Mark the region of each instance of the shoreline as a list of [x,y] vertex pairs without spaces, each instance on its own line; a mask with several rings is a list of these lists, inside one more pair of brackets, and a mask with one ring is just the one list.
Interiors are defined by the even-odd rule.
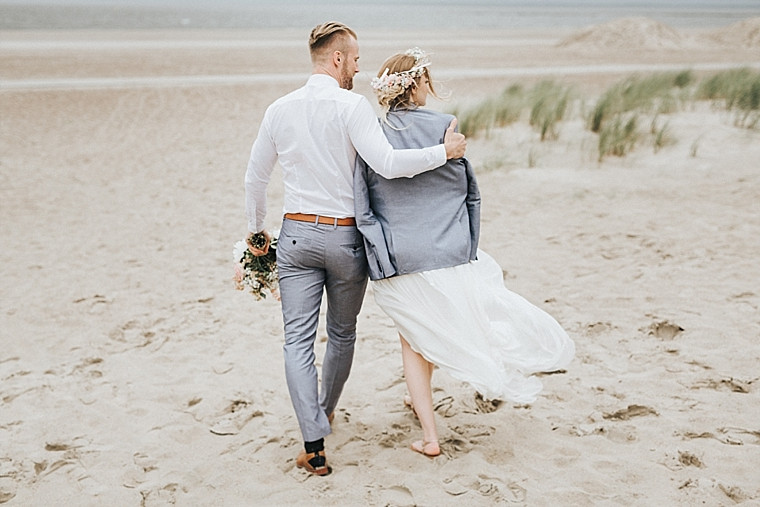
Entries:
[[[296,73],[276,74],[228,75],[198,75],[120,78],[83,78],[19,79],[0,81],[0,92],[19,92],[65,90],[95,90],[172,87],[196,87],[254,85],[264,83],[286,83],[294,85],[304,82],[308,75]],[[620,75],[643,73],[652,73],[689,70],[700,72],[719,71],[740,68],[760,69],[760,61],[756,62],[734,63],[719,62],[692,64],[636,64],[530,67],[499,69],[442,69],[436,71],[436,77],[444,80],[478,78],[520,78],[551,77],[559,79],[570,76],[603,74]],[[357,80],[363,77],[359,74]]]

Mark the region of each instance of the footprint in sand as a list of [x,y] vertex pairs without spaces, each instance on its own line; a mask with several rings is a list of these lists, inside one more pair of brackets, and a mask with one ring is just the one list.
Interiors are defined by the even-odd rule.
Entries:
[[407,424],[399,424],[395,423],[374,438],[375,442],[382,447],[391,448],[397,447],[407,440],[409,435],[412,431],[412,427]]
[[4,484],[0,481],[0,504],[8,502],[16,496],[16,493],[12,484]]
[[694,480],[690,478],[678,487],[679,490],[692,489],[696,491],[691,494],[694,498],[708,498],[714,491],[718,490],[731,500],[735,504],[740,504],[752,500],[757,500],[758,496],[749,494],[737,486],[728,485],[714,479],[702,478]]
[[103,372],[99,369],[104,360],[99,357],[89,357],[83,359],[78,365],[74,366],[72,373],[80,373],[87,376],[94,378],[99,378],[103,376]]
[[722,427],[717,429],[716,433],[707,431],[699,432],[686,431],[680,434],[684,440],[689,440],[705,438],[711,438],[728,445],[746,445],[744,444],[760,445],[760,430],[749,430],[744,428],[732,427]]
[[753,302],[753,300],[757,301],[756,300],[757,295],[752,292],[744,292],[737,294],[733,295],[726,299],[729,301],[734,301],[746,304],[750,306],[754,309],[758,309],[758,305]]
[[596,336],[607,333],[615,327],[609,322],[594,322],[586,325],[584,331],[587,336]]
[[635,417],[641,417],[651,415],[659,416],[658,412],[649,407],[641,405],[632,404],[625,408],[612,413],[604,413],[602,418],[610,420],[628,420]]
[[685,329],[678,325],[665,320],[665,321],[654,322],[647,327],[639,330],[644,332],[661,340],[666,341],[672,340],[682,332]]
[[371,487],[367,493],[368,495],[368,504],[375,505],[415,505],[414,497],[411,491],[406,487],[402,485],[392,485],[394,486]]
[[142,497],[141,505],[145,506],[156,505],[176,505],[177,503],[178,492],[186,492],[186,490],[177,483],[172,482],[161,486],[153,486],[139,490]]
[[464,424],[449,428],[458,435],[466,439],[473,444],[478,444],[492,435],[496,431],[495,427],[476,424]]
[[724,442],[732,445],[740,445],[749,444],[760,445],[760,430],[749,430],[744,428],[734,427],[721,427],[717,431],[723,435],[724,435]]
[[16,496],[18,485],[18,478],[22,472],[22,465],[9,458],[0,458],[0,504],[5,503],[11,500]]
[[751,392],[751,386],[756,379],[744,381],[730,377],[727,378],[717,379],[709,379],[698,382],[691,386],[692,389],[711,389],[721,391],[727,391],[737,393],[742,393],[746,394]]
[[158,469],[158,461],[146,454],[141,452],[138,452],[133,455],[133,464],[135,465],[125,472],[122,483],[124,487],[132,489],[137,488],[148,480],[148,474]]
[[682,451],[678,450],[676,454],[668,452],[665,457],[660,463],[670,470],[675,471],[681,470],[687,467],[705,468],[705,465],[701,459],[695,454],[688,451]]
[[90,297],[81,297],[74,300],[73,301],[74,304],[80,304],[84,303],[87,304],[89,313],[100,313],[105,308],[113,302],[113,298],[109,298],[104,295],[96,294]]
[[441,447],[441,451],[444,456],[451,458],[468,453],[484,442],[488,440],[495,431],[494,427],[475,424],[464,424],[447,428],[451,434],[440,439]]
[[229,406],[224,409],[216,421],[211,424],[209,430],[214,434],[224,436],[238,434],[245,426],[249,421],[256,417],[263,416],[263,412],[259,410],[254,409],[251,402],[247,400],[239,399],[231,402]]
[[491,413],[496,411],[503,402],[500,400],[486,400],[480,393],[476,393],[475,398],[475,403],[478,413]]
[[[513,503],[517,503],[524,502],[527,496],[527,490],[515,482],[505,484],[501,479],[480,474],[472,477],[463,475],[456,475],[442,480],[443,488],[446,493],[452,496],[471,496],[474,494],[489,498],[489,503],[500,504],[504,502]],[[466,497],[459,499],[463,505],[468,503]]]
[[727,485],[720,483],[722,484],[718,484],[718,488],[730,499],[738,504],[739,503],[747,502],[749,500],[756,500],[758,496],[753,496],[742,490],[740,487]]
[[454,398],[451,396],[446,396],[436,401],[434,401],[433,405],[434,411],[444,418],[449,418],[455,416],[459,411],[454,405]]
[[470,452],[477,446],[488,440],[495,431],[495,427],[475,424],[464,424],[451,427],[449,429],[452,433],[452,435],[441,440],[441,447],[442,453],[448,457],[452,457]]
[[592,435],[603,436],[612,442],[623,444],[635,442],[638,440],[638,432],[636,426],[630,425],[621,425],[617,424],[613,425],[595,424],[579,424],[569,427],[568,434],[579,437],[584,437]]
[[156,349],[160,348],[169,339],[167,334],[159,341],[157,341],[157,333],[155,329],[166,320],[163,318],[159,318],[149,322],[139,322],[133,319],[119,326],[112,329],[108,334],[112,346],[116,346],[119,353],[129,349],[145,347],[151,345]]

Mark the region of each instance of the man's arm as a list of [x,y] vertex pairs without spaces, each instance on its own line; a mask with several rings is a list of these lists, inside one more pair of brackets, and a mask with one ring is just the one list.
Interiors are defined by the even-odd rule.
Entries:
[[257,137],[253,144],[244,179],[246,212],[249,232],[253,233],[262,231],[266,214],[266,190],[275,164],[277,160],[277,152],[266,125],[266,114]]
[[448,158],[461,158],[464,154],[466,147],[466,141],[463,135],[455,132],[456,120],[452,121],[444,137],[444,143],[432,147],[417,149],[394,150],[386,138],[368,101],[362,98],[351,116],[348,126],[348,133],[357,152],[373,169],[377,173],[386,178],[411,177],[423,172],[439,167],[445,163]]

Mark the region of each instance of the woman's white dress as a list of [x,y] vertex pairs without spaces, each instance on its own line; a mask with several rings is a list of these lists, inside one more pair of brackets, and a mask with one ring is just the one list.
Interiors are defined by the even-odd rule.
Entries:
[[552,316],[504,286],[502,270],[496,261],[482,250],[478,250],[478,260],[452,267],[409,274],[373,281],[376,302],[392,318],[401,334],[415,351],[457,379],[468,383],[486,398],[525,403],[533,402],[542,388],[541,380],[530,374],[538,372],[550,372],[565,368],[575,355],[574,342]]

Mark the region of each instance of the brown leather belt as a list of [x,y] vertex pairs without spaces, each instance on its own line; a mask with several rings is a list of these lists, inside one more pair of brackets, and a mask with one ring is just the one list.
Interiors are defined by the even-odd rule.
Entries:
[[316,223],[328,225],[343,226],[355,226],[356,222],[353,217],[341,218],[335,218],[310,214],[296,213],[287,213],[283,216],[287,219],[304,222]]

